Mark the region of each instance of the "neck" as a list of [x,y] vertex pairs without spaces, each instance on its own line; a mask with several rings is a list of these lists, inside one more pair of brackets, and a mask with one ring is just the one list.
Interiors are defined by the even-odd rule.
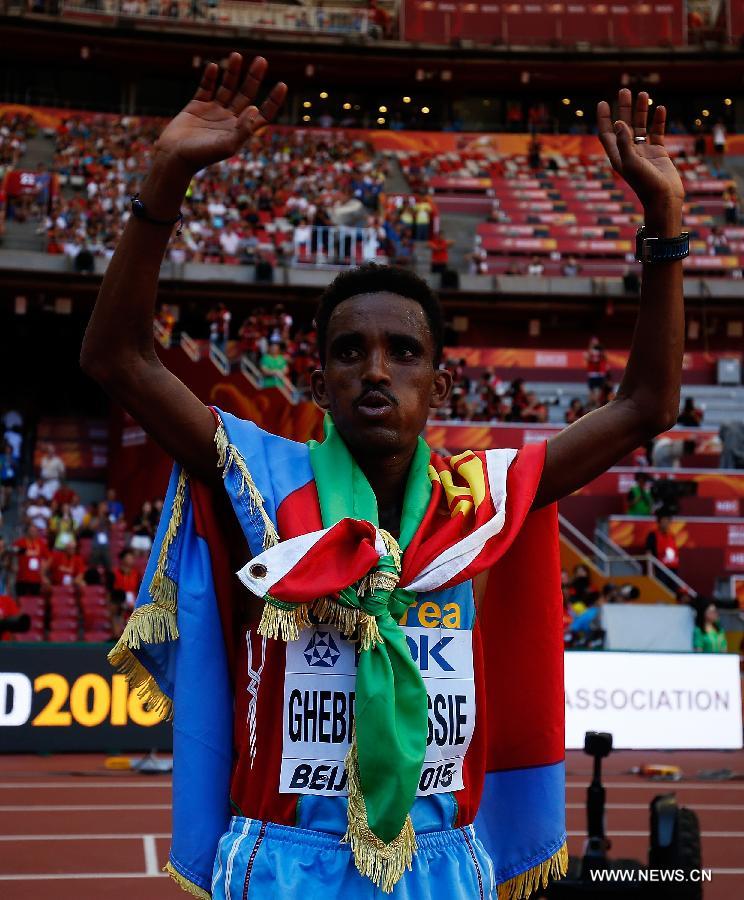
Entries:
[[409,451],[389,456],[376,456],[356,460],[368,481],[377,499],[379,520],[380,526],[398,537],[409,468],[415,452],[415,446]]

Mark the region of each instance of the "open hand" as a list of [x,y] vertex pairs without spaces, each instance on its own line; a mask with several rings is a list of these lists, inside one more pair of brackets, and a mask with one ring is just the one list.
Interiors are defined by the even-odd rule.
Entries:
[[283,104],[288,88],[284,83],[277,83],[259,108],[254,103],[268,66],[267,61],[261,56],[254,58],[242,83],[240,77],[243,61],[242,55],[234,51],[229,58],[221,84],[217,89],[219,66],[210,62],[205,68],[201,82],[192,100],[168,125],[155,145],[156,152],[175,159],[188,170],[195,172],[209,165],[233,156],[254,133],[274,119]]
[[[664,106],[656,107],[650,129],[647,133],[648,102],[649,96],[647,92],[639,92],[634,109],[631,90],[622,89],[618,92],[619,118],[613,125],[610,106],[606,101],[598,102],[597,117],[599,137],[613,168],[632,187],[645,209],[660,204],[681,206],[685,193],[681,179],[664,145],[666,110]],[[647,137],[645,142],[635,143],[633,137]]]

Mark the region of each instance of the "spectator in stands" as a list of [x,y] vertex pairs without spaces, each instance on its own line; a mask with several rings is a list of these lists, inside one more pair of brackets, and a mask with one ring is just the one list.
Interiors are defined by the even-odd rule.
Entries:
[[275,387],[281,385],[281,378],[277,376],[286,376],[288,371],[288,362],[286,357],[283,353],[281,344],[278,342],[272,342],[269,347],[269,351],[261,357],[260,364],[260,368],[263,375],[263,387]]
[[585,355],[585,362],[587,377],[587,384],[590,394],[594,400],[606,387],[609,371],[609,365],[607,355],[601,343],[597,337],[592,337]]
[[34,524],[44,534],[47,530],[52,513],[49,503],[44,497],[39,497],[38,499],[29,503],[25,510],[25,521]]
[[722,120],[718,117],[712,128],[712,135],[714,151],[716,158],[716,162],[719,166],[723,165],[726,149],[726,141],[727,135],[725,126]]
[[542,169],[542,162],[541,155],[542,145],[537,136],[533,134],[533,135],[528,146],[528,155],[527,153],[528,164],[530,168],[537,171]]
[[563,275],[569,277],[576,277],[581,272],[581,267],[574,255],[570,255],[563,264],[561,270]]
[[13,558],[12,553],[8,547],[5,536],[0,535],[0,595],[10,593],[10,584],[12,572],[12,562]]
[[53,509],[55,509],[65,504],[71,504],[75,497],[75,492],[65,482],[61,482],[59,486],[52,496],[51,502]]
[[15,582],[16,596],[37,595],[41,593],[42,586],[46,581],[46,574],[50,556],[46,541],[40,536],[39,529],[33,524],[27,524],[25,536],[15,541],[13,545],[13,551],[15,555]]
[[430,238],[431,218],[432,212],[430,201],[424,197],[420,197],[416,199],[414,211],[415,223],[415,241],[428,241]]
[[573,398],[570,402],[569,406],[567,409],[564,417],[566,424],[571,424],[583,416],[586,412],[580,399],[581,398]]
[[654,508],[654,502],[650,487],[652,480],[648,474],[644,472],[637,472],[635,475],[635,482],[631,487],[627,495],[627,514],[633,516],[649,516],[653,514]]
[[141,555],[146,555],[149,551],[152,545],[152,539],[155,533],[155,529],[153,526],[153,504],[149,501],[144,501],[138,515],[132,524],[132,535],[129,546],[131,550],[135,551]]
[[429,246],[432,252],[431,259],[431,273],[442,273],[447,269],[449,261],[449,248],[455,243],[444,236],[444,232],[440,230],[439,234],[433,236],[429,241]]
[[107,500],[106,498],[107,514],[110,522],[116,522],[123,518],[124,514],[124,508],[122,503],[117,497],[117,493],[115,488],[112,487],[107,489]]
[[739,205],[739,200],[736,187],[732,184],[725,189],[723,197],[724,203],[724,215],[726,223],[730,225],[737,225],[739,221],[740,210]]
[[663,435],[653,441],[651,463],[654,468],[680,468],[682,458],[695,452],[696,445],[694,440],[679,440]]
[[[40,461],[40,476],[53,492],[58,488],[60,481],[64,479],[66,470],[64,462],[61,457],[57,454],[55,447],[51,442],[46,445],[45,451]],[[54,485],[53,490],[50,485]]]
[[676,538],[671,530],[671,517],[663,510],[657,514],[657,525],[649,532],[646,542],[646,551],[655,557],[669,570],[676,574],[679,569],[679,550]]
[[507,420],[517,422],[522,421],[522,411],[527,407],[529,402],[527,392],[525,391],[523,379],[518,378],[512,381],[508,394],[511,401],[510,406],[510,411]]
[[63,550],[70,542],[75,543],[76,527],[71,512],[71,507],[68,503],[53,507],[52,515],[49,520],[48,533],[48,542],[50,546],[56,550]]
[[13,425],[5,430],[3,437],[4,446],[9,445],[11,449],[16,464],[20,465],[21,461],[23,442],[23,437],[20,429],[17,425]]
[[[55,491],[53,483],[45,482],[40,474],[29,486],[26,493],[27,500],[34,502],[41,498],[51,501],[54,495]],[[50,491],[50,484],[53,489]]]
[[73,538],[61,549],[56,550],[52,553],[49,568],[49,580],[53,586],[74,586],[82,592],[84,584],[85,563],[77,551],[77,542]]
[[13,456],[12,449],[6,442],[2,456],[0,456],[0,514],[7,509],[10,503],[13,491],[18,483],[18,466]]
[[90,554],[88,560],[89,568],[95,569],[99,567],[109,569],[111,565],[110,546],[110,528],[111,524],[108,518],[107,506],[105,502],[93,504],[91,512],[85,524],[85,534],[92,538]]
[[728,650],[725,632],[720,625],[718,609],[714,603],[698,602],[696,612],[696,621],[693,636],[693,648],[695,652],[710,653],[726,653]]
[[13,634],[27,632],[30,628],[30,617],[22,612],[22,610],[14,598],[0,591],[0,642],[14,639]]
[[591,582],[589,570],[584,564],[579,563],[574,568],[568,590],[573,610],[576,615],[580,615],[597,596],[597,592],[594,588]]
[[539,277],[544,274],[544,265],[539,256],[534,255],[531,260],[527,268],[527,275]]
[[131,549],[125,549],[119,555],[118,565],[111,571],[108,580],[112,606],[115,632],[118,633],[122,630],[125,618],[127,618],[133,609],[141,581],[141,575],[134,565],[135,556]]
[[696,407],[693,397],[687,397],[677,420],[677,424],[689,427],[699,427],[702,423],[704,414],[702,410]]
[[547,422],[548,416],[548,412],[546,404],[538,398],[534,392],[528,392],[526,395],[526,404],[522,407],[520,415],[521,421],[533,423],[543,423]]

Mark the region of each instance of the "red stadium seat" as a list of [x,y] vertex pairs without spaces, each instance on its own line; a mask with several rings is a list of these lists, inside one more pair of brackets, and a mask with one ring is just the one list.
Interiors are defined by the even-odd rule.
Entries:
[[51,642],[75,642],[79,640],[79,635],[77,630],[65,629],[67,630],[54,630],[50,629],[48,635],[48,640]]

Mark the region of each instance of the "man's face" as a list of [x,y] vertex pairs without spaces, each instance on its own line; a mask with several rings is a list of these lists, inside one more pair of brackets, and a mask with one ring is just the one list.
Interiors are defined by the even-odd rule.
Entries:
[[358,295],[339,304],[333,312],[328,325],[325,368],[312,374],[313,397],[320,407],[330,412],[341,435],[356,457],[411,453],[432,409],[441,406],[449,396],[452,384],[450,373],[433,369],[434,341],[423,307],[413,300],[385,292]]

